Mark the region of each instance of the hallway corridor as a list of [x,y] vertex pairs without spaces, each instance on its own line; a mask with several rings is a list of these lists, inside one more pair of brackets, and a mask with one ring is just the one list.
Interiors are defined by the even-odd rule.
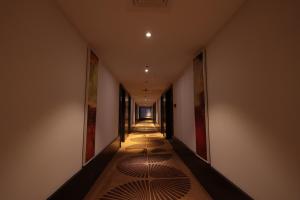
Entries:
[[[168,141],[164,138],[162,134],[158,132],[154,133],[134,132],[128,136],[125,142],[101,175],[85,198],[85,200],[93,200],[97,199],[108,200],[124,200],[128,199],[145,200],[175,200],[179,199],[200,200],[209,200],[211,198],[201,185],[198,182],[193,175],[177,155]],[[137,127],[142,130],[147,130],[156,126],[148,121],[138,123]]]
[[0,88],[1,94],[0,113],[0,194],[1,200],[217,200],[300,200],[300,119],[299,115],[300,109],[300,0],[79,0],[9,0],[0,2]]

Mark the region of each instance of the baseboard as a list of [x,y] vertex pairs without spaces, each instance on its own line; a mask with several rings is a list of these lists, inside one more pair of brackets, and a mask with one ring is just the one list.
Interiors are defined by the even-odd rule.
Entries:
[[252,198],[220,173],[209,164],[205,162],[196,156],[194,152],[189,149],[186,145],[176,138],[175,137],[170,141],[175,151],[187,166],[202,185],[211,196],[214,200],[252,200]]
[[92,186],[99,176],[103,171],[114,155],[120,147],[120,140],[118,136],[115,140],[114,140],[100,153],[91,161],[86,165],[77,173],[64,184],[54,193],[47,199],[49,200],[82,200],[89,191]]

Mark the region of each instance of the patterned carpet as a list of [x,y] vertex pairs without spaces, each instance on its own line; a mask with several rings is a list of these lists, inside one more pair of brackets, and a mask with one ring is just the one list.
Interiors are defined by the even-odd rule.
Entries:
[[143,133],[133,133],[135,134],[130,134],[125,143],[122,143],[122,147],[106,168],[104,172],[98,179],[93,187],[85,198],[85,200],[170,200],[186,199],[205,200],[210,200],[211,198],[172,149],[171,145],[164,139],[162,134],[158,133],[153,133],[149,134]]
[[145,133],[152,133],[159,132],[160,130],[160,128],[158,124],[155,124],[151,121],[153,120],[145,120],[141,122],[140,122],[133,126],[132,127],[132,128],[134,132]]

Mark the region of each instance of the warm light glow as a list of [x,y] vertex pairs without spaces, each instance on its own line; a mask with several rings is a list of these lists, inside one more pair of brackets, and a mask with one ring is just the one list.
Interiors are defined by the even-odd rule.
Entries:
[[146,117],[150,118],[151,116],[151,111],[149,109],[146,114]]
[[149,69],[146,68],[145,71],[147,74],[149,71]]
[[150,38],[152,36],[151,32],[146,32],[145,36],[148,38]]

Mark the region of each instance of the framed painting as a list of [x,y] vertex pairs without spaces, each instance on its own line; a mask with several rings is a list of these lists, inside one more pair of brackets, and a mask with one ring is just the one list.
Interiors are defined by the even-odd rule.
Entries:
[[97,103],[97,97],[98,75],[98,66],[99,60],[95,53],[91,50],[88,50],[88,58],[86,76],[86,92],[85,115],[85,125],[84,129],[85,129],[84,149],[83,153],[84,159],[84,163],[86,163],[92,159],[94,157],[95,153],[95,137],[96,125]]
[[205,56],[204,51],[198,55],[193,61],[194,83],[194,110],[195,114],[196,148],[196,152],[198,156],[207,161],[208,161],[209,157],[208,144],[209,144],[208,139],[208,123],[207,104],[207,100],[206,79]]

